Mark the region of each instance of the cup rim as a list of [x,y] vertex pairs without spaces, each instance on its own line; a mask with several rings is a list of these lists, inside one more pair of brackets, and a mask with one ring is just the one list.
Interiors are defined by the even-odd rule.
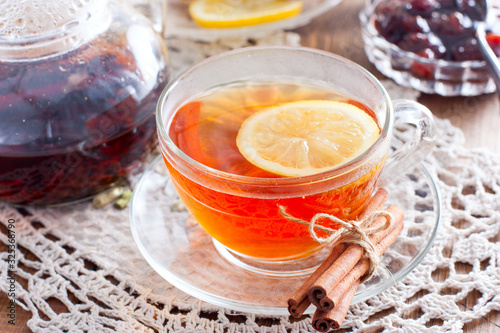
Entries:
[[[160,141],[160,147],[164,144],[178,157],[193,169],[203,174],[220,179],[240,183],[256,185],[270,185],[274,186],[289,185],[311,184],[333,178],[350,170],[352,166],[357,164],[362,160],[372,151],[376,150],[383,145],[386,138],[392,131],[394,124],[394,111],[391,99],[386,89],[376,77],[366,69],[353,61],[333,53],[308,47],[298,46],[291,46],[273,45],[271,46],[252,46],[235,49],[223,52],[211,57],[206,58],[183,71],[168,83],[163,90],[158,100],[156,107],[156,118],[157,130]],[[266,51],[267,50],[281,50],[289,52],[296,51],[311,53],[328,57],[346,63],[361,72],[371,83],[375,85],[382,94],[387,110],[385,120],[380,133],[377,139],[368,149],[358,156],[346,163],[323,172],[305,176],[276,178],[254,177],[234,174],[209,167],[193,159],[176,146],[169,136],[162,119],[163,107],[164,102],[181,79],[208,63],[230,55],[237,55],[252,52]]]

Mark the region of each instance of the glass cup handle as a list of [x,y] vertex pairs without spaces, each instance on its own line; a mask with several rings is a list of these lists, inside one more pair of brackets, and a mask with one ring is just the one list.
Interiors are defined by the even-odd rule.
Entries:
[[388,154],[388,158],[379,181],[380,187],[395,181],[398,175],[404,175],[406,170],[412,170],[418,162],[422,162],[434,147],[437,135],[437,131],[433,115],[430,110],[421,104],[414,101],[401,99],[392,101],[395,113],[395,127],[399,129],[393,133],[393,140],[402,143]]

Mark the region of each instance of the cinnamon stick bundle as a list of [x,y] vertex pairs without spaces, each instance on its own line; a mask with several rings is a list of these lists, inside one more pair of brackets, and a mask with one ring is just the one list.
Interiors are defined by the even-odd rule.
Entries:
[[[360,278],[368,271],[370,264],[366,258],[362,260],[364,251],[359,245],[350,244],[342,254],[316,281],[309,289],[308,295],[312,303],[323,311],[327,311],[333,309],[335,304],[327,297],[347,275],[353,274],[353,269],[357,274],[361,274],[356,278]],[[385,210],[394,217],[394,221],[388,229],[370,235],[370,239],[375,246],[376,254],[379,258],[394,241],[401,231],[403,223],[402,223],[404,214],[402,209],[396,206],[390,206]],[[380,217],[373,222],[374,227],[382,225],[386,222],[386,217]],[[362,273],[362,268],[366,268],[363,272]],[[364,264],[359,262],[364,260]],[[356,267],[357,263],[361,265]]]
[[[343,322],[356,291],[360,283],[360,279],[369,270],[369,263],[367,259],[363,257],[353,268],[332,290],[324,299],[329,304],[333,304],[333,308],[327,307],[318,307],[313,316],[312,324],[315,329],[321,332],[325,332],[331,329],[338,329]],[[378,243],[375,247],[378,256],[381,256],[385,251],[395,240],[403,228],[403,212],[399,207],[391,206],[390,208],[393,215],[395,228],[391,228],[389,234]]]
[[[356,244],[339,244],[333,249],[331,254],[322,264],[306,281],[288,301],[288,311],[294,317],[300,317],[312,303],[317,307],[312,320],[313,327],[320,332],[324,332],[330,329],[338,329],[345,317],[359,285],[364,281],[368,273],[373,271],[372,263],[361,246]],[[373,245],[374,255],[379,258],[395,240],[403,228],[404,211],[396,206],[389,206],[384,210],[388,214],[377,217],[371,224],[372,233],[368,237]],[[384,205],[387,199],[387,193],[386,189],[380,189],[370,200],[363,212],[359,216],[359,220],[365,220]],[[390,219],[387,215],[392,216],[392,222],[388,228],[384,229]]]
[[[294,317],[299,318],[310,305],[311,303],[308,293],[310,289],[320,276],[322,276],[329,267],[341,256],[348,246],[345,244],[340,244],[334,248],[329,256],[294,294],[288,301],[288,312]],[[372,213],[380,209],[384,205],[387,200],[387,191],[381,187],[372,197],[368,202],[366,206],[360,214],[358,218],[361,220],[368,218]],[[322,296],[326,297],[327,293]]]

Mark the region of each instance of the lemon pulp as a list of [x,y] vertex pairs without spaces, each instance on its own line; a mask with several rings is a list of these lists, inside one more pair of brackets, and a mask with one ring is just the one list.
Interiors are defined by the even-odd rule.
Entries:
[[242,124],[236,139],[237,146],[242,155],[251,163],[260,168],[278,175],[292,177],[305,176],[326,171],[353,160],[367,150],[378,138],[380,130],[374,118],[358,107],[345,102],[322,100],[308,100],[277,105],[260,111],[246,119]]

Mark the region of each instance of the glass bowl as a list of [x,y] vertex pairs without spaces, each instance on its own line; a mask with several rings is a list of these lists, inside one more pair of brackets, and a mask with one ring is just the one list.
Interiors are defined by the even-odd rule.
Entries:
[[403,86],[410,87],[425,93],[436,94],[446,96],[475,96],[494,92],[496,87],[488,72],[485,62],[480,60],[456,61],[450,61],[442,59],[431,59],[420,56],[415,53],[403,50],[380,35],[375,26],[374,19],[374,12],[381,0],[366,0],[365,5],[359,15],[361,23],[362,36],[369,61],[374,64],[381,73]]

